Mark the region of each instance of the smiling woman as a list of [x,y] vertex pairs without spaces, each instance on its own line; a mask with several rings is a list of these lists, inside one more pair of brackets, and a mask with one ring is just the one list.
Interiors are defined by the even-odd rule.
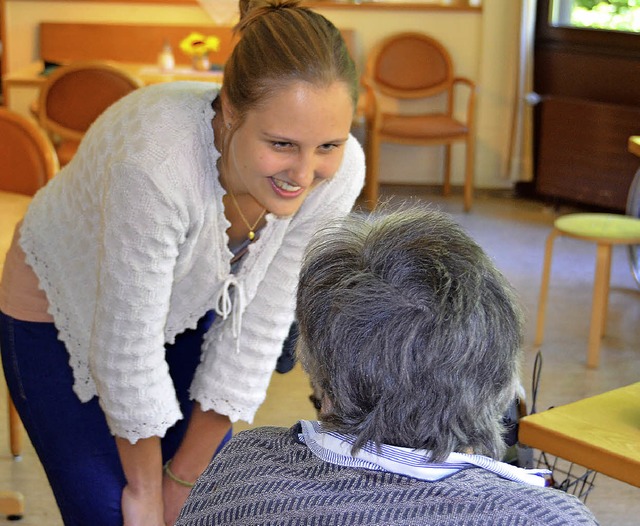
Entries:
[[[0,343],[8,386],[49,479],[66,525],[173,524],[192,484],[230,435],[231,422],[251,419],[262,401],[294,316],[294,293],[304,245],[320,225],[349,212],[364,183],[364,157],[361,147],[349,133],[358,87],[355,68],[339,30],[322,16],[300,6],[296,0],[241,1],[237,43],[225,67],[222,93],[210,82],[175,82],[144,87],[117,102],[98,118],[82,142],[74,159],[37,195],[16,235],[13,277],[1,282]],[[56,412],[46,403],[55,400]],[[74,435],[73,447],[65,438]]]
[[[231,107],[223,93],[221,118],[231,125],[227,156],[221,157],[226,160],[221,170],[223,187],[243,205],[237,209],[253,210],[250,216],[262,215],[261,210],[267,209],[278,217],[289,217],[297,211],[311,191],[319,184],[332,178],[337,171],[342,160],[349,133],[353,111],[353,104],[346,85],[342,82],[335,82],[327,88],[319,88],[305,82],[297,82],[286,87],[267,104],[254,111],[249,112],[241,124],[234,120],[239,113]],[[227,169],[234,177],[227,180]]]

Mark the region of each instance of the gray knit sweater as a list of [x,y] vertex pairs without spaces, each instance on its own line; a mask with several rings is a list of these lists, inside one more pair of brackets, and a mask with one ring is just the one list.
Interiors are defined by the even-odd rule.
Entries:
[[196,483],[175,526],[237,525],[250,526],[313,525],[317,526],[352,525],[435,525],[569,526],[598,524],[593,515],[576,497],[554,489],[536,487],[512,482],[479,468],[466,469],[439,482],[427,482],[391,473],[344,467],[324,462],[316,457],[298,438],[299,425],[290,429],[267,427],[240,433],[220,453]]

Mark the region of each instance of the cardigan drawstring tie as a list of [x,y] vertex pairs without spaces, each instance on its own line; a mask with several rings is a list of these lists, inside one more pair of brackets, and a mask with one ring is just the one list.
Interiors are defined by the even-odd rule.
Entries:
[[234,276],[228,276],[225,280],[218,294],[215,308],[215,312],[225,320],[231,315],[232,330],[236,343],[236,353],[240,352],[240,337],[244,307],[244,293],[242,285]]

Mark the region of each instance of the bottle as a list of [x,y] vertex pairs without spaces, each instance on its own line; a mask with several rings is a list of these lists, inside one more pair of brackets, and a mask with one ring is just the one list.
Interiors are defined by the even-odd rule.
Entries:
[[158,56],[158,65],[160,70],[164,72],[168,72],[173,70],[175,66],[175,59],[173,53],[172,48],[168,40],[165,40],[161,51]]

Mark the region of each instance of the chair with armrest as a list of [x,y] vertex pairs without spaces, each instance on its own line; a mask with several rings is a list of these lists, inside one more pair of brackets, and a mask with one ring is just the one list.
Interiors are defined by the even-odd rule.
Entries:
[[[53,146],[47,136],[33,121],[7,109],[0,107],[0,188],[0,274],[4,263],[4,257],[9,247],[15,226],[21,219],[34,193],[56,174],[59,168],[58,160]],[[11,519],[20,518],[24,511],[24,499],[20,493],[9,491],[0,491],[0,513],[7,515]],[[22,424],[10,397],[8,397],[10,444],[12,453],[16,458],[22,453]]]
[[123,96],[144,85],[142,80],[113,64],[100,61],[79,61],[58,68],[52,72],[41,89],[35,110],[40,126],[47,132],[54,143],[61,167],[66,165],[73,157],[81,140],[89,127],[104,110]]
[[[371,209],[376,206],[379,192],[379,168],[380,144],[384,142],[422,146],[445,145],[443,195],[450,194],[451,144],[463,141],[466,145],[466,153],[464,185],[464,210],[469,211],[472,205],[474,172],[473,168],[475,137],[474,122],[475,84],[467,78],[455,77],[451,57],[443,45],[432,37],[416,32],[404,32],[389,36],[372,49],[368,57],[365,72],[362,79],[366,96],[365,112],[367,123],[367,173],[364,195]],[[454,100],[457,85],[465,85],[469,88],[465,120],[459,120],[455,115]],[[438,110],[411,114],[400,110],[402,103],[409,101],[437,102],[443,107]],[[398,109],[391,112],[382,106],[393,102]]]
[[[14,228],[24,213],[32,195],[58,172],[59,164],[54,147],[44,132],[32,121],[15,112],[0,107],[0,167],[0,273],[3,266],[5,255],[10,245]],[[9,400],[11,447],[14,456],[19,456],[21,451],[20,422],[13,404]]]

